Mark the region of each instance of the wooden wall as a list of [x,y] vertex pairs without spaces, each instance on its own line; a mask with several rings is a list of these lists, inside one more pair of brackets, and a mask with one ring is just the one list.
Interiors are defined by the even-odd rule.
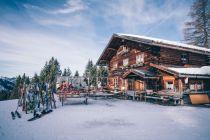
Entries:
[[[118,78],[118,84],[120,89],[122,85],[122,77],[124,73],[133,68],[137,69],[139,68],[148,69],[150,68],[149,64],[152,63],[160,64],[165,65],[185,66],[202,66],[209,65],[209,63],[206,55],[196,54],[197,53],[184,52],[183,51],[166,48],[162,48],[151,46],[134,48],[131,46],[126,46],[128,47],[128,51],[127,53],[116,55],[119,53],[118,52],[122,51],[122,47],[120,47],[117,51],[115,56],[113,56],[109,63],[109,77],[110,85],[113,85],[113,78]],[[136,56],[144,52],[144,65],[142,66],[136,66]],[[184,63],[181,59],[181,55],[182,53],[186,53],[188,56],[188,63]],[[125,59],[128,58],[129,62],[128,67],[124,67],[123,64],[123,60]],[[113,67],[116,62],[118,64],[118,68],[114,70]],[[179,86],[177,82],[175,82],[175,86]],[[164,73],[160,73],[160,75],[165,75]],[[183,88],[187,88],[183,84]]]
[[[209,63],[207,59],[207,56],[205,55],[188,52],[184,52],[179,50],[170,49],[166,48],[161,48],[160,51],[159,63],[162,64],[173,65],[182,66],[187,65],[202,66],[209,65]],[[188,56],[188,63],[183,63],[181,59],[181,55],[182,53],[186,53]]]

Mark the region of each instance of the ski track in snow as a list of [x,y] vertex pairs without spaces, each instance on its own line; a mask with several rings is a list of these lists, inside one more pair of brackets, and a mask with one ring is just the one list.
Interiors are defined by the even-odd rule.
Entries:
[[95,100],[89,99],[89,105],[82,104],[83,99],[68,99],[64,106],[62,107],[58,100],[56,103],[58,107],[51,113],[35,121],[29,122],[27,120],[32,117],[32,114],[25,114],[19,110],[23,118],[12,120],[10,112],[15,110],[17,102],[17,100],[1,101],[0,104],[0,140],[67,140],[114,140],[118,139],[125,140],[154,140],[152,139],[161,140],[171,140],[184,139],[195,140],[200,139],[205,140],[209,140],[210,134],[209,132],[210,128],[210,108],[183,106],[163,106],[149,103],[133,101],[113,99],[101,99]]

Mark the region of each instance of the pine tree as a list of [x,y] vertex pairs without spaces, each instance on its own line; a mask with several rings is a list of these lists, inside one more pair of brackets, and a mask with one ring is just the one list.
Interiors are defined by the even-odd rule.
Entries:
[[72,73],[69,67],[68,67],[66,72],[66,76],[71,76]]
[[191,21],[185,23],[184,34],[186,44],[187,43],[195,45],[202,47],[209,48],[210,46],[210,0],[196,0],[192,6],[190,11],[189,16],[191,17]]
[[[93,65],[93,64],[92,60],[88,60],[88,62],[86,66],[85,71],[83,75],[84,75],[85,78],[86,76],[85,81],[88,86],[92,85],[91,84],[90,80],[91,78],[91,72]],[[89,80],[88,81],[88,79],[89,79]]]
[[107,67],[101,66],[98,68],[97,77],[98,75],[98,81],[101,81],[101,85],[104,86],[106,86],[108,81],[108,71]]
[[49,70],[48,66],[48,62],[46,62],[44,66],[44,69],[43,67],[40,73],[40,81],[42,82],[46,82],[47,72],[48,70],[49,72],[48,68]]
[[26,77],[25,73],[24,73],[21,79],[21,82],[22,84],[25,83],[26,79]]
[[11,95],[10,94],[10,99],[17,99],[18,98],[20,93],[19,92],[19,87],[22,81],[20,74],[16,79],[15,87],[14,88]]
[[97,66],[93,64],[92,60],[88,60],[88,62],[86,66],[85,71],[83,75],[84,75],[85,78],[86,76],[85,80],[88,85],[88,78],[89,80],[89,87],[91,85],[96,86],[97,82]]
[[90,76],[91,74],[90,81],[91,85],[96,86],[97,84],[97,66],[95,65],[93,65],[92,69],[91,67]]
[[40,79],[39,81],[39,75],[38,77],[37,73],[35,73],[32,79],[32,83],[35,84],[39,83]]
[[67,71],[65,67],[62,75],[63,76],[67,76]]
[[50,62],[46,62],[44,68],[41,70],[40,75],[40,82],[44,83],[49,82],[52,84],[53,89],[55,89],[56,85],[56,79],[58,75],[61,75],[60,65],[58,61],[53,57],[48,61]]
[[79,77],[79,73],[77,69],[74,76],[76,77]]
[[84,75],[85,77],[89,77],[90,75],[91,70],[93,66],[93,64],[92,60],[88,60],[88,62],[85,69]]
[[30,80],[29,76],[27,76],[25,82],[28,86],[30,84]]

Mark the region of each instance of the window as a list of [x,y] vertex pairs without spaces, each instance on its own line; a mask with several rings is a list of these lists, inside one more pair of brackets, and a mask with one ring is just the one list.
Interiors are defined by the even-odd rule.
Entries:
[[121,90],[125,90],[126,88],[126,80],[122,79],[121,84],[122,82]]
[[182,53],[181,55],[181,59],[182,63],[186,64],[187,62],[188,64],[188,54],[186,53]]
[[190,85],[190,90],[197,91],[198,90],[202,90],[203,88],[203,82],[201,81],[193,81],[195,82],[191,82]]
[[113,64],[113,69],[117,69],[118,68],[118,64],[119,63],[115,62]]
[[135,90],[140,91],[146,90],[144,88],[144,82],[140,80],[136,80],[135,83]]
[[128,52],[128,48],[125,46],[123,46],[123,50],[121,51],[125,52]]
[[126,59],[124,59],[123,62],[123,66],[128,66],[128,58]]
[[118,50],[117,55],[121,55],[128,52],[129,51],[127,46],[123,45],[121,45],[119,51]]
[[175,89],[174,88],[174,86],[173,81],[167,81],[166,84],[166,89],[171,90]]
[[136,64],[143,64],[144,62],[144,53],[137,55],[136,58]]
[[113,79],[114,87],[115,88],[117,88],[118,84],[118,79],[116,78]]

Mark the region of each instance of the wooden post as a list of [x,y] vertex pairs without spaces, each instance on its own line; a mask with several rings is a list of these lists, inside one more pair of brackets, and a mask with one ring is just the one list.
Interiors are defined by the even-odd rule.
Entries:
[[134,102],[135,98],[135,79],[132,79],[132,87],[133,95],[133,99],[132,99]]
[[178,81],[179,85],[178,83],[179,87],[178,85],[178,91],[181,96],[181,94],[182,90],[183,92],[183,87],[182,80],[180,78]]
[[135,91],[133,91],[133,102],[135,99]]
[[[146,91],[147,90],[147,86],[146,79],[144,79],[144,90]],[[145,103],[146,101],[146,96],[145,98],[146,94],[146,92],[144,97],[145,99]]]
[[144,79],[144,86],[145,92],[147,90],[147,86],[146,79]]

